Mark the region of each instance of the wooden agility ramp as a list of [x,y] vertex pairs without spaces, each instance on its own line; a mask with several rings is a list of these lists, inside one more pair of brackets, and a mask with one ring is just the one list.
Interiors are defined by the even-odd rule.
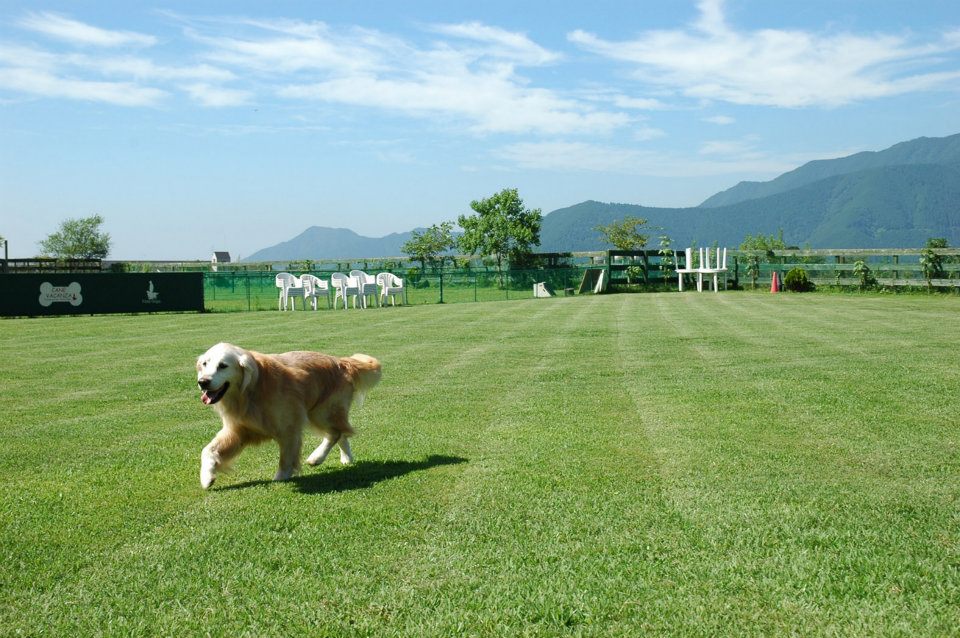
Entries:
[[608,281],[608,277],[604,268],[590,268],[585,270],[578,290],[578,294],[582,294],[586,292],[593,292],[597,294],[607,291]]

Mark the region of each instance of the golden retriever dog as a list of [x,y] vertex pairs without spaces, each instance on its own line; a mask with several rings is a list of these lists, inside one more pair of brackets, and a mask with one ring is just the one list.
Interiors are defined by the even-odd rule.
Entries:
[[349,412],[354,401],[361,402],[365,393],[377,384],[381,377],[381,365],[377,359],[363,354],[356,354],[350,357],[336,357],[316,352],[300,351],[277,354],[263,354],[220,342],[197,359],[197,379],[203,403],[214,407],[222,419],[222,428],[201,453],[200,483],[204,490],[213,484],[217,473],[239,454],[245,446],[273,439],[280,447],[279,468],[273,480],[287,480],[299,471],[304,427],[309,424],[323,435],[325,441],[306,459],[311,466],[322,463],[334,445],[339,444],[342,464],[352,463],[353,458],[347,438],[355,433],[349,421]]

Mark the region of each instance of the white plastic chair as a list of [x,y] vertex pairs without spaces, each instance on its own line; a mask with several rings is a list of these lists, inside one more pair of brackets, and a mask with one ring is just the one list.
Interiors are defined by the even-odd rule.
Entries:
[[331,300],[331,291],[328,282],[321,279],[311,274],[302,274],[300,279],[304,289],[305,300],[309,300],[313,310],[317,310],[319,296],[325,297],[328,303],[328,308],[332,307]]
[[[700,248],[701,254],[701,266],[697,269],[698,277],[698,291],[702,291],[703,287],[703,275],[712,276],[713,286],[714,291],[718,293],[718,277],[719,273],[727,271],[726,260],[727,248],[714,248],[714,256],[711,260],[711,248]],[[704,260],[704,250],[706,250],[706,255]]]
[[358,281],[360,288],[360,295],[362,303],[362,307],[367,308],[367,298],[372,296],[376,305],[380,306],[377,289],[377,284],[374,277],[361,270],[351,270],[349,275]]
[[405,290],[403,280],[391,273],[387,272],[380,272],[376,278],[376,282],[380,289],[380,300],[381,306],[385,305],[388,295],[391,299],[391,304],[395,306],[397,294],[401,296],[401,304],[405,303]]
[[297,299],[301,299],[302,308],[306,311],[306,293],[305,288],[299,277],[294,277],[292,285],[288,286],[286,290],[287,300],[292,310],[296,310]]
[[333,307],[335,310],[338,298],[343,300],[343,307],[346,311],[347,305],[347,296],[352,297],[354,308],[357,308],[357,298],[360,294],[360,287],[356,278],[348,276],[346,274],[337,272],[332,274],[330,280],[335,292]]
[[290,298],[288,292],[290,288],[299,284],[296,277],[290,273],[286,272],[281,272],[275,276],[275,286],[280,289],[279,294],[278,310],[286,310]]
[[685,257],[684,266],[680,268],[680,258],[678,253],[676,257],[676,266],[675,270],[678,275],[678,288],[681,293],[684,289],[683,281],[685,274],[690,274],[697,273],[698,269],[693,266],[693,252],[691,247],[685,248]]

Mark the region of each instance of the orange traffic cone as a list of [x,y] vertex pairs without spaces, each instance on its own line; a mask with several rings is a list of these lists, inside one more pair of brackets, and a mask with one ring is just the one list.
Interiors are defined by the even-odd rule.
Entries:
[[780,290],[778,271],[773,271],[772,276],[770,292],[773,293],[778,293]]

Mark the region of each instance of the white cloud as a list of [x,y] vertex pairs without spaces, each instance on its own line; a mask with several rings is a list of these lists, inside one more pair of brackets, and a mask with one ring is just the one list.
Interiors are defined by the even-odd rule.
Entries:
[[508,58],[523,64],[534,65],[542,65],[557,61],[561,58],[559,54],[545,49],[529,39],[525,34],[513,32],[476,22],[455,24],[435,25],[431,28],[434,32],[458,38],[471,40],[490,45],[486,53],[493,56]]
[[707,144],[697,156],[591,143],[558,141],[554,142],[526,142],[505,146],[496,153],[498,158],[524,169],[563,172],[597,172],[656,177],[697,177],[738,174],[761,175],[775,175],[794,169],[799,164],[826,156],[822,154],[784,156],[766,153],[754,149],[746,142],[724,146],[720,143]]
[[103,29],[50,12],[30,13],[17,22],[20,27],[75,44],[103,47],[133,46],[140,47],[149,47],[157,44],[157,39],[153,36],[130,31],[116,31]]
[[633,131],[632,137],[636,141],[647,141],[664,137],[668,134],[664,131],[654,127],[642,126]]
[[253,96],[249,91],[226,88],[205,83],[193,83],[182,87],[191,97],[195,101],[204,106],[211,107],[227,107],[240,106],[249,103]]
[[932,65],[943,63],[937,55],[960,49],[960,40],[954,31],[931,43],[916,45],[904,36],[882,34],[858,35],[846,33],[820,34],[796,30],[765,29],[753,31],[737,31],[725,22],[723,0],[701,0],[699,18],[689,29],[649,31],[628,42],[612,42],[580,30],[567,34],[570,41],[595,54],[634,65],[637,80],[675,89],[692,98],[724,101],[738,104],[786,107],[823,106],[831,107],[858,101],[948,86],[960,78],[960,69],[910,74],[906,69],[925,64]]
[[440,118],[450,123],[465,119],[468,130],[478,133],[581,133],[604,134],[629,123],[632,117],[623,112],[600,108],[588,102],[547,89],[534,87],[518,71],[518,67],[540,65],[554,61],[557,56],[532,42],[526,35],[476,23],[432,26],[429,30],[454,39],[425,46],[365,29],[330,29],[326,24],[289,21],[243,21],[247,31],[241,34],[207,35],[194,28],[191,36],[208,46],[207,58],[235,69],[238,74],[255,73],[280,96],[289,100],[309,100],[379,109],[411,117]]
[[[108,31],[56,13],[28,13],[16,23],[19,27],[80,45],[110,48],[110,55],[84,50],[39,50],[34,47],[0,49],[0,88],[51,97],[94,99],[122,105],[152,105],[181,93],[204,107],[232,107],[272,98],[371,108],[407,117],[433,119],[445,126],[477,133],[606,135],[641,119],[630,111],[662,108],[657,100],[617,95],[614,99],[598,100],[577,93],[538,86],[523,71],[557,62],[562,56],[537,44],[528,35],[477,22],[429,25],[423,28],[432,39],[426,43],[360,27],[333,27],[318,21],[213,17],[191,19],[167,13],[166,17],[182,22],[184,36],[196,45],[190,55],[200,63],[168,64],[161,61],[162,50],[154,49],[149,55],[121,50],[156,45],[156,37],[127,31]],[[662,134],[650,126],[633,133],[639,140]],[[60,78],[70,88],[56,89],[52,78]],[[130,90],[125,98],[116,87]]]
[[719,140],[707,141],[702,144],[699,153],[702,155],[712,155],[737,156],[741,158],[762,156],[762,154],[756,152],[753,139],[742,139],[740,140]]
[[391,47],[389,38],[378,39],[371,37],[369,31],[359,29],[336,31],[319,22],[306,23],[283,20],[242,21],[240,25],[253,29],[252,35],[210,36],[191,28],[187,33],[191,37],[209,47],[205,54],[211,60],[264,73],[296,73],[302,71],[362,72],[376,68],[381,49]]
[[625,114],[591,110],[575,102],[561,98],[549,91],[518,86],[508,73],[485,73],[460,69],[446,74],[425,72],[411,78],[364,75],[344,77],[306,85],[290,85],[280,90],[280,96],[296,99],[309,99],[396,111],[415,116],[440,116],[452,118],[466,118],[473,122],[471,128],[480,133],[496,132],[585,133],[608,132],[630,122]]
[[107,75],[126,76],[140,80],[155,81],[170,81],[193,80],[208,82],[226,82],[236,79],[236,75],[229,71],[206,64],[201,64],[189,66],[177,66],[159,65],[149,59],[138,57],[107,57],[95,58],[84,56],[69,56],[63,60]]
[[658,110],[665,109],[666,105],[659,100],[651,98],[637,98],[619,95],[613,97],[613,104],[618,107],[625,109],[648,110]]
[[[252,95],[247,91],[224,88],[218,84],[235,80],[236,76],[230,71],[207,64],[177,66],[160,64],[147,57],[114,52],[116,48],[145,46],[152,43],[152,39],[128,32],[110,32],[52,14],[30,14],[18,24],[23,28],[55,35],[76,44],[94,44],[110,48],[110,54],[82,52],[43,50],[21,45],[0,45],[0,88],[33,96],[88,101],[130,107],[156,106],[171,96],[171,89],[181,89],[203,106],[233,106],[246,103]],[[179,87],[169,84],[184,83]]]
[[703,121],[723,126],[730,125],[736,122],[735,118],[729,116],[719,115],[717,116],[713,116],[702,118]]
[[636,173],[639,166],[647,162],[651,154],[636,150],[577,142],[560,142],[537,142],[519,143],[506,146],[498,152],[498,156],[522,168],[559,171],[576,171],[630,173]]
[[36,96],[51,98],[65,98],[77,100],[106,103],[121,106],[154,106],[168,94],[160,89],[141,86],[127,82],[111,82],[75,79],[56,75],[40,69],[7,67],[0,69],[0,87]]

